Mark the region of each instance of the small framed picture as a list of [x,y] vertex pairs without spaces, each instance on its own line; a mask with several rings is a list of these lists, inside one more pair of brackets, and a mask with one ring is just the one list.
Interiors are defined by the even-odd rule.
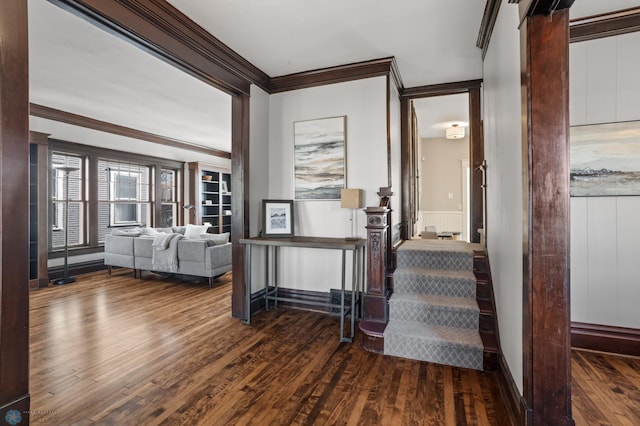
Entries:
[[293,200],[263,200],[263,236],[268,237],[290,237],[294,236],[294,215]]
[[228,191],[228,186],[226,181],[221,181],[220,184],[220,191],[222,194],[226,194]]

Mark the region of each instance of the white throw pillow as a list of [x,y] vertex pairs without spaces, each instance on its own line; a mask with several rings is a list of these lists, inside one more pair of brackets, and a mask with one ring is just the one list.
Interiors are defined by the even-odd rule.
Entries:
[[186,227],[184,235],[185,238],[194,239],[198,239],[200,234],[205,233],[207,229],[210,226],[206,225],[198,225],[188,224]]
[[217,245],[227,244],[229,241],[230,234],[228,231],[227,233],[217,234],[212,234],[206,233],[200,234],[200,239],[210,241],[212,241]]
[[141,235],[154,236],[158,234],[158,232],[156,229],[148,227],[143,227],[145,228],[140,228]]

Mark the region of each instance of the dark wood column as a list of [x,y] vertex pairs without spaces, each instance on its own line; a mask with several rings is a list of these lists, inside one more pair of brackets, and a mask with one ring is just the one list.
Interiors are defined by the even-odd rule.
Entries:
[[469,88],[469,117],[470,121],[469,132],[469,153],[471,161],[470,182],[470,206],[468,207],[470,212],[470,230],[469,241],[474,242],[480,242],[480,236],[477,229],[484,228],[485,224],[484,216],[485,214],[483,198],[484,198],[483,175],[479,169],[482,165],[484,161],[484,147],[481,122],[481,90],[480,86]]
[[239,243],[240,239],[249,237],[249,129],[250,125],[249,114],[250,101],[248,95],[237,95],[232,98],[232,216],[232,226],[231,237],[233,246],[232,251],[232,272],[233,276],[232,289],[232,315],[237,318],[246,319],[247,312],[245,312],[244,263],[245,258],[243,245]]
[[0,197],[1,201],[0,220],[0,235],[2,247],[0,253],[0,419],[3,423],[8,410],[17,410],[22,418],[21,424],[28,424],[29,396],[29,315],[28,311],[29,303],[28,247],[29,241],[29,184],[28,61],[27,2],[23,0],[2,0],[0,4],[0,131]]
[[[40,288],[44,288],[48,286],[48,216],[48,161],[49,157],[48,152],[48,134],[30,131],[30,143],[37,145],[37,208],[36,216],[35,220],[30,220],[30,226],[37,222],[37,230],[35,230],[37,237],[37,270],[38,268],[37,277],[30,277],[30,289]],[[31,228],[30,233],[35,232]]]
[[523,342],[524,398],[527,405],[527,425],[572,425],[571,402],[569,292],[569,148],[568,136],[569,116],[568,80],[569,24],[568,9],[556,10],[552,15],[529,13],[521,25],[522,112],[524,118],[522,131],[524,228],[523,233],[523,279],[524,283]]

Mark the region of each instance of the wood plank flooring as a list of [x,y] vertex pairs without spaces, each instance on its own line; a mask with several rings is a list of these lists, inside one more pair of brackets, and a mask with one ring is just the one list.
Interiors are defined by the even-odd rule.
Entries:
[[640,425],[640,358],[614,355],[580,350],[573,350],[572,355],[572,395],[573,415],[576,425]]
[[279,425],[297,424],[410,425],[508,425],[507,415],[492,374],[372,354],[362,350],[358,344],[338,343],[339,319],[322,314],[283,309],[258,314],[248,327],[230,316],[231,289],[229,273],[220,279],[212,290],[204,283],[189,283],[146,274],[143,280],[133,279],[131,270],[120,270],[111,277],[102,272],[78,277],[78,283],[35,291],[31,295],[31,393],[32,423],[59,424],[139,424],[228,425],[232,424]]

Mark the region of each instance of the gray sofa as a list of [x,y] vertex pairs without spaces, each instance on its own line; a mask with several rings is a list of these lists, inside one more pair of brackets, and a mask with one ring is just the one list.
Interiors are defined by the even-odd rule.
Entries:
[[[209,240],[182,238],[177,241],[177,269],[170,272],[183,275],[189,275],[208,278],[209,286],[212,287],[214,279],[232,269],[231,250],[231,243],[215,244]],[[108,266],[110,275],[112,266],[130,268],[134,269],[134,276],[141,276],[142,271],[154,271],[152,260],[154,237],[145,235],[138,236],[120,235],[110,235],[105,235],[104,263]],[[157,272],[168,272],[159,270]]]

